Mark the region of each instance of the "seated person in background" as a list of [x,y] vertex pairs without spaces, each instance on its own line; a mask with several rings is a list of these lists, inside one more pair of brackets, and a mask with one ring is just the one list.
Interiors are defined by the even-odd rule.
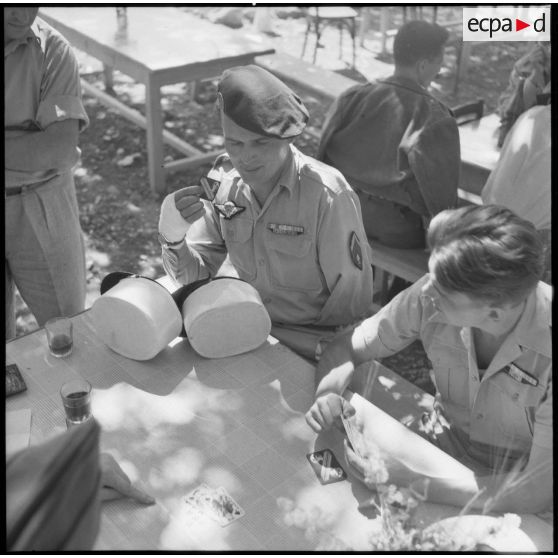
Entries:
[[162,205],[159,227],[163,249],[163,264],[168,274],[180,283],[185,284],[217,274],[236,275],[257,289],[272,320],[271,334],[304,356],[314,360],[319,354],[322,344],[332,337],[339,327],[347,326],[369,314],[372,301],[372,272],[358,198],[338,171],[303,154],[292,145],[293,139],[301,133],[308,119],[308,112],[298,97],[275,76],[256,66],[250,65],[226,70],[220,78],[218,89],[218,102],[227,153],[217,158],[208,176],[218,187],[212,203],[199,199],[204,190],[199,186],[189,186],[167,196]]
[[448,32],[440,26],[422,21],[412,21],[402,26],[394,40],[395,71],[391,77],[348,88],[333,104],[324,124],[317,158],[341,171],[360,198],[365,229],[369,238],[397,248],[423,248],[425,244],[424,222],[442,210],[456,206],[460,163],[460,146],[457,125],[449,109],[428,93],[427,88],[439,71],[442,63]]
[[[464,207],[442,212],[432,220],[427,234],[430,249],[429,273],[352,331],[344,332],[328,345],[317,367],[316,401],[306,415],[307,422],[317,432],[329,428],[341,414],[348,417],[354,410],[342,396],[358,364],[394,354],[417,339],[421,340],[432,363],[437,393],[433,410],[422,418],[428,439],[476,473],[473,483],[430,478],[429,500],[463,507],[480,490],[484,491],[474,502],[474,507],[481,507],[492,497],[492,509],[529,513],[547,510],[552,505],[552,397],[551,288],[538,280],[542,271],[542,247],[533,225],[498,205]],[[416,479],[418,475],[404,466],[388,473],[395,484],[405,485]],[[348,447],[347,460],[359,470],[366,464]],[[519,470],[520,481],[511,482],[513,472]]]
[[551,65],[550,48],[545,42],[537,42],[529,52],[516,61],[511,72],[508,86],[499,98],[497,111],[501,118],[501,127],[497,146],[502,146],[505,138],[519,116],[525,111],[538,104],[548,104],[550,97],[550,75]]
[[484,203],[502,205],[509,208],[519,216],[533,223],[540,235],[545,246],[545,281],[549,281],[551,262],[550,254],[551,226],[551,112],[550,105],[532,107],[520,116],[506,137],[497,165],[490,175],[481,194]]

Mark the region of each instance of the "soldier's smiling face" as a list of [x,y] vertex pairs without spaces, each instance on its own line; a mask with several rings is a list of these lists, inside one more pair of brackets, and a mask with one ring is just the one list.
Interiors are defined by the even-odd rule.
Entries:
[[241,127],[221,112],[221,119],[225,142],[225,148],[234,166],[244,181],[251,186],[256,188],[260,185],[266,185],[277,179],[289,154],[290,139],[279,139],[261,135]]

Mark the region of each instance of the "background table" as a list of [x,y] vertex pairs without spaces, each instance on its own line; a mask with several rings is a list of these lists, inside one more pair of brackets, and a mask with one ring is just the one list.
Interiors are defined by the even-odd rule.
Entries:
[[[146,86],[146,118],[112,97],[83,81],[87,92],[96,96],[102,101],[120,110],[122,115],[147,129],[149,178],[152,190],[161,194],[165,192],[165,172],[192,167],[212,160],[217,153],[203,153],[167,131],[163,132],[160,93],[161,86],[218,77],[226,68],[252,63],[255,56],[275,52],[257,33],[234,30],[222,25],[217,25],[172,7],[165,6],[153,8],[129,7],[119,23],[115,7],[73,7],[41,8],[38,16],[59,31],[72,45],[103,62],[109,76],[112,69],[119,70]],[[190,157],[163,165],[163,140]]]
[[[461,156],[461,165],[460,186],[461,190],[478,197],[471,200],[477,203],[482,203],[479,197],[490,173],[496,166],[500,155],[500,149],[497,145],[500,125],[500,117],[494,113],[468,123],[458,126],[460,138]],[[468,197],[460,195],[460,197]]]
[[[373,495],[363,484],[352,479],[322,487],[311,469],[305,454],[330,447],[343,465],[342,434],[335,429],[317,437],[306,424],[304,414],[314,400],[314,367],[271,338],[259,349],[237,357],[209,360],[196,355],[186,340],[176,339],[153,360],[141,362],[126,359],[108,349],[97,337],[88,311],[73,317],[75,345],[71,356],[59,360],[49,355],[44,329],[6,343],[7,361],[18,363],[29,389],[6,400],[7,411],[32,408],[31,444],[37,443],[66,430],[59,390],[62,383],[80,375],[93,383],[93,412],[102,427],[101,449],[112,453],[132,479],[158,499],[156,506],[146,507],[126,499],[103,504],[100,530],[95,550],[318,550],[346,546],[356,550],[367,550],[369,534],[376,523],[370,508],[358,511],[358,504]],[[224,486],[245,510],[247,515],[224,528],[211,521],[193,529],[186,519],[184,497],[203,481],[213,487]],[[428,400],[416,402],[407,382],[382,366],[373,383],[364,373],[352,387],[366,395],[384,388],[384,406],[395,400],[426,406]],[[419,514],[425,524],[458,513],[457,507],[423,504]],[[537,537],[543,528],[534,520]]]

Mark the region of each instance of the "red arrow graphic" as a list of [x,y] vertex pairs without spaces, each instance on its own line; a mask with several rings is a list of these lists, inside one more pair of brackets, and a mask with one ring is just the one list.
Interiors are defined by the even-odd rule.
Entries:
[[519,31],[525,28],[530,26],[530,24],[525,22],[521,20],[516,18],[516,31]]

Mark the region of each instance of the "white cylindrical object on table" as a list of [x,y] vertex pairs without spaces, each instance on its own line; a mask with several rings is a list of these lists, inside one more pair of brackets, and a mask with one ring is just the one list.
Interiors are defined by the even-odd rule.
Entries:
[[271,330],[271,320],[256,289],[246,282],[232,278],[219,278],[199,288],[188,296],[182,307],[182,313],[187,336],[193,349],[201,355],[208,358],[219,358],[236,355],[255,349],[265,342]]

